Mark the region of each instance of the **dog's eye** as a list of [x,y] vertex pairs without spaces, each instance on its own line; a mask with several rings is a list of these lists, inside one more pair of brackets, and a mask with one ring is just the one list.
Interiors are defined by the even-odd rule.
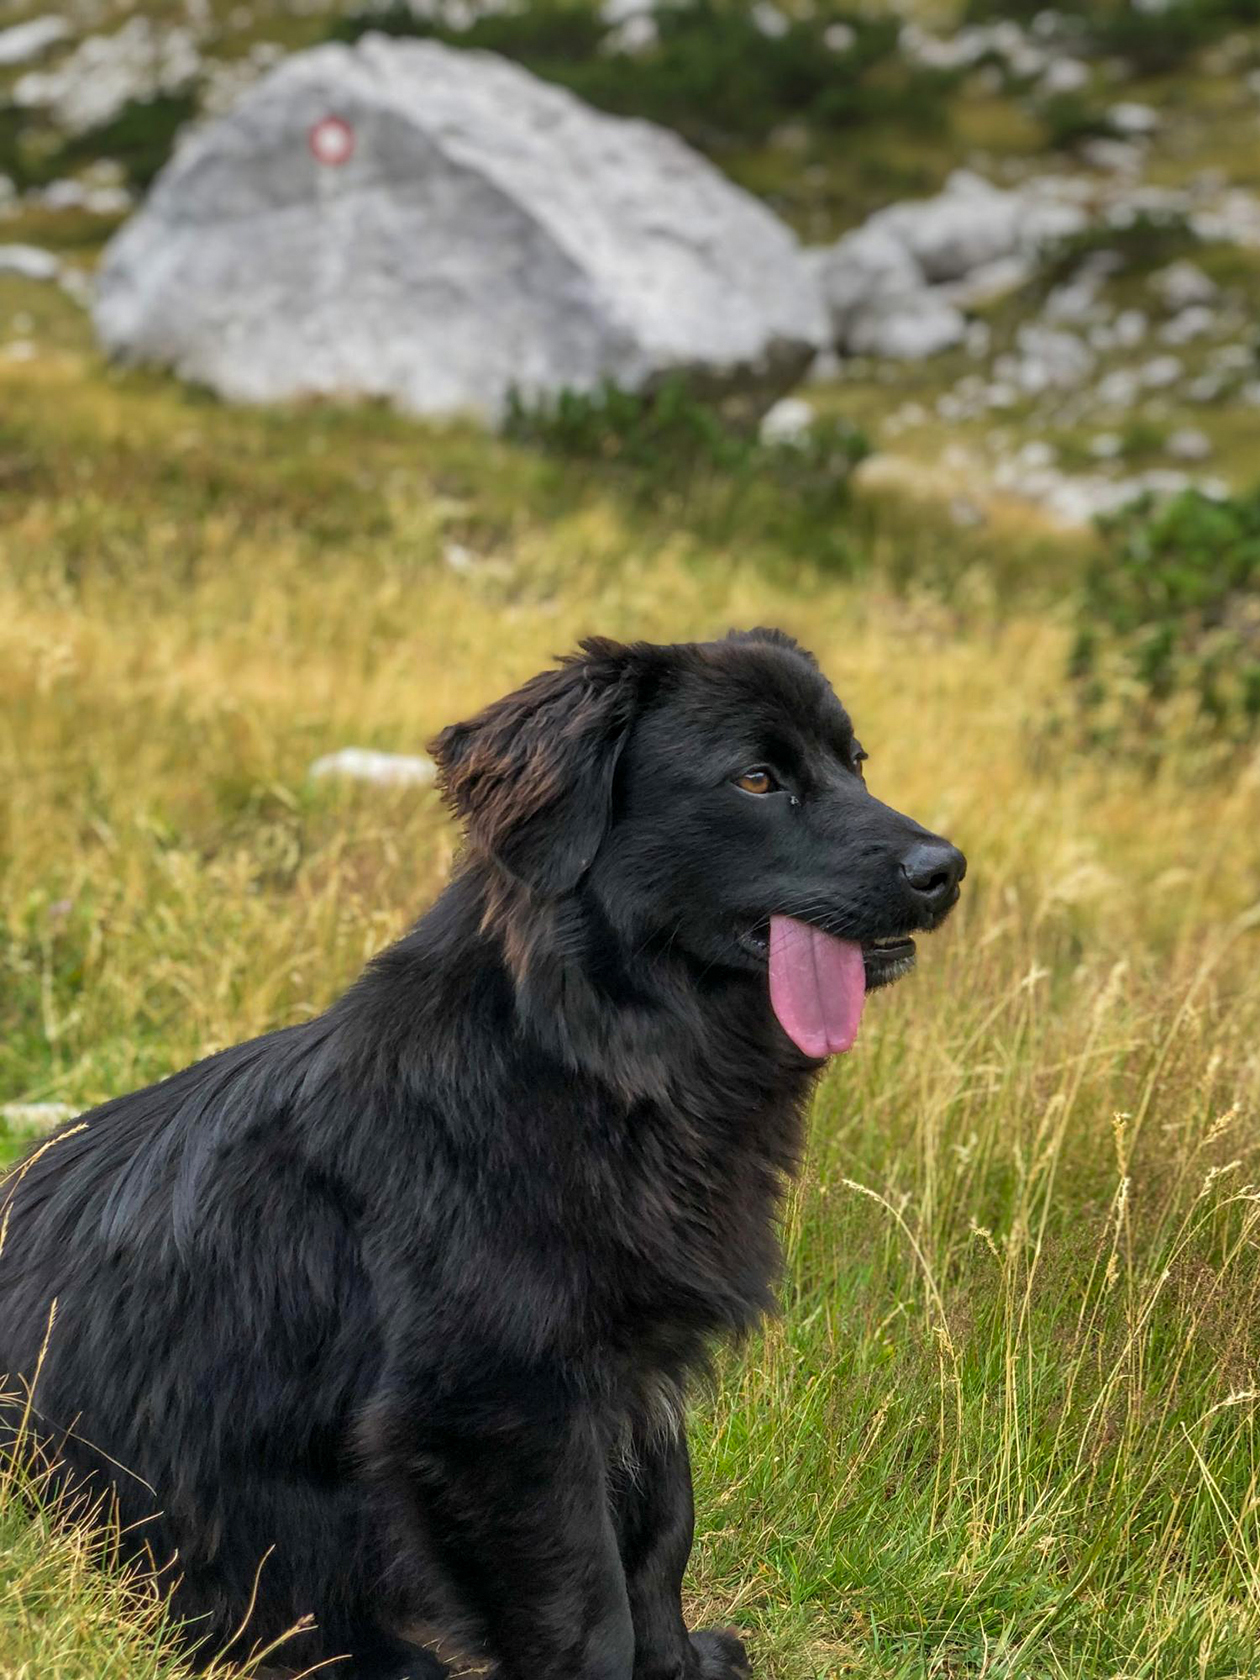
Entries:
[[756,766],[744,771],[735,779],[736,785],[746,792],[759,795],[767,794],[777,789],[779,785],[770,771],[762,766]]
[[855,743],[852,756],[855,771],[860,778],[864,779],[864,773],[863,766],[870,756],[860,745]]

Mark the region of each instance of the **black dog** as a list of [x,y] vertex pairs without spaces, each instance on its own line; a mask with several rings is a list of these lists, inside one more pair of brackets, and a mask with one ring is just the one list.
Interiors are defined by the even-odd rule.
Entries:
[[174,1605],[202,1652],[243,1651],[313,1617],[282,1651],[294,1667],[344,1654],[329,1672],[386,1680],[446,1673],[433,1644],[488,1662],[503,1680],[721,1680],[744,1673],[744,1650],[733,1633],[687,1633],[679,1599],[693,1521],[680,1395],[714,1336],[745,1331],[770,1307],[779,1260],[774,1217],[801,1143],[802,1111],[823,1057],[852,1043],[865,993],[912,965],[912,931],[936,927],[957,900],[962,854],[868,794],[850,721],[812,659],[778,631],[755,631],[710,644],[620,646],[600,639],[468,722],[447,728],[433,744],[448,799],[468,830],[464,864],[431,911],[320,1018],[231,1049],[96,1111],[12,1175],[0,1268],[0,1368],[31,1403],[24,1440],[59,1460],[62,1487],[114,1500],[128,1538],[176,1580]]

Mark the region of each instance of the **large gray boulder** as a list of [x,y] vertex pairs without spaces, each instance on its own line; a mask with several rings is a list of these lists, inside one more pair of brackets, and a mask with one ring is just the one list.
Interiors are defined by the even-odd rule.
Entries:
[[496,55],[369,35],[354,48],[331,44],[291,57],[251,89],[232,113],[189,137],[104,257],[94,315],[103,345],[121,358],[162,363],[236,401],[267,401],[309,394],[386,397],[417,414],[499,416],[513,387],[532,397],[610,380],[638,389],[676,370],[773,396],[793,382],[827,334],[816,282],[791,231],[674,136],[651,124],[608,117]]

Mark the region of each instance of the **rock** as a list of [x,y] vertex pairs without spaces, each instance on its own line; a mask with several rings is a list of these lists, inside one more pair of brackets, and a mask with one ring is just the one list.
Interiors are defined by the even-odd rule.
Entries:
[[335,778],[364,781],[385,786],[431,786],[436,780],[436,764],[424,755],[407,755],[354,747],[348,747],[313,761],[307,773],[312,780]]
[[1160,341],[1171,346],[1181,346],[1212,331],[1217,324],[1216,312],[1205,305],[1190,305],[1161,325],[1158,334]]
[[1116,344],[1123,348],[1135,348],[1143,343],[1149,330],[1149,320],[1145,312],[1135,309],[1127,309],[1120,312],[1115,321],[1113,327]]
[[1010,254],[982,264],[960,280],[941,286],[938,291],[949,301],[966,310],[981,308],[1006,296],[1027,284],[1034,277],[1035,267],[1029,257],[1019,254]]
[[1150,275],[1149,284],[1167,311],[1176,313],[1193,306],[1206,306],[1215,303],[1219,295],[1219,289],[1215,282],[1197,266],[1188,260],[1180,260]]
[[6,1126],[23,1131],[50,1131],[81,1111],[72,1105],[60,1102],[11,1102],[0,1105],[0,1118]]
[[0,30],[0,68],[16,67],[30,62],[52,46],[66,38],[71,31],[65,18],[50,14]]
[[1112,432],[1096,434],[1089,442],[1089,452],[1094,458],[1105,461],[1117,459],[1123,452],[1123,441],[1119,434]]
[[135,16],[113,34],[87,37],[54,71],[28,73],[17,81],[12,93],[14,103],[21,107],[45,109],[54,123],[69,134],[78,134],[108,122],[129,102],[182,91],[195,81],[202,68],[193,33],[182,27],[164,28],[141,16]]
[[788,443],[798,443],[806,437],[816,417],[814,408],[808,401],[797,397],[784,397],[774,404],[761,420],[759,431],[760,440],[767,444]]
[[898,360],[915,360],[937,354],[962,342],[966,333],[966,322],[960,311],[930,288],[925,288],[921,293],[908,297],[873,300],[856,315],[848,330],[847,345],[854,353]]
[[1175,429],[1166,440],[1166,451],[1174,459],[1187,462],[1198,462],[1208,459],[1213,451],[1212,444],[1207,434],[1196,428],[1187,428]]
[[103,260],[95,319],[104,346],[120,358],[166,364],[234,400],[269,401],[307,394],[390,397],[412,413],[501,415],[513,387],[529,399],[611,380],[636,389],[675,371],[771,399],[794,382],[828,334],[815,278],[791,230],[673,135],[651,124],[606,116],[503,59],[423,41],[368,36],[355,47],[328,45],[292,56],[249,91],[233,113],[190,136],[160,177],[146,205],[110,244]]
[[841,21],[829,24],[824,30],[822,36],[823,44],[830,50],[839,54],[848,53],[857,42],[856,30],[849,24]]
[[1123,101],[1111,106],[1107,112],[1108,121],[1116,132],[1126,138],[1145,138],[1155,133],[1161,125],[1160,113],[1151,106],[1129,101]]
[[1079,386],[1088,378],[1095,365],[1095,356],[1089,346],[1076,334],[1033,322],[1026,322],[1019,327],[1016,336],[1016,352],[999,357],[994,364],[994,372],[1001,380],[1009,381],[1027,395],[1038,395],[1048,390],[1066,390]]
[[1080,154],[1083,161],[1093,168],[1122,176],[1137,175],[1144,164],[1144,148],[1130,141],[1100,136],[1087,140],[1080,148]]
[[38,247],[24,244],[2,244],[0,248],[0,275],[13,275],[34,281],[57,281],[61,275],[62,265],[60,259],[53,253]]
[[901,203],[876,213],[867,224],[887,232],[902,243],[930,281],[955,281],[993,260],[1013,254],[1019,244],[1023,206],[1019,195],[996,188],[980,177],[961,170],[950,176],[945,191],[931,199]]
[[1047,97],[1054,97],[1079,91],[1088,85],[1092,75],[1088,65],[1077,59],[1066,57],[1053,60],[1048,66],[1038,85],[1038,92]]
[[893,234],[869,222],[842,237],[834,246],[808,252],[829,314],[834,340],[844,344],[854,318],[875,299],[917,297],[927,286],[922,268]]
[[1179,358],[1169,355],[1154,357],[1138,370],[1138,376],[1142,385],[1149,389],[1164,389],[1176,383],[1183,373],[1183,365]]

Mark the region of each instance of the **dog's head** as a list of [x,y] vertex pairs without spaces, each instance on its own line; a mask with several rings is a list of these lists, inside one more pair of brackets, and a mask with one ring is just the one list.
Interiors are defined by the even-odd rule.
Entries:
[[820,1056],[850,1047],[866,990],[896,980],[914,964],[913,933],[937,927],[957,900],[966,862],[957,848],[871,796],[863,780],[864,753],[846,713],[812,657],[778,630],[755,630],[705,644],[622,645],[598,639],[472,719],[445,729],[432,744],[447,799],[465,824],[470,848],[535,895],[556,900],[579,893],[591,903],[622,952],[650,962],[655,953],[695,965],[698,974],[744,973],[766,983],[782,1028],[807,1055]]

